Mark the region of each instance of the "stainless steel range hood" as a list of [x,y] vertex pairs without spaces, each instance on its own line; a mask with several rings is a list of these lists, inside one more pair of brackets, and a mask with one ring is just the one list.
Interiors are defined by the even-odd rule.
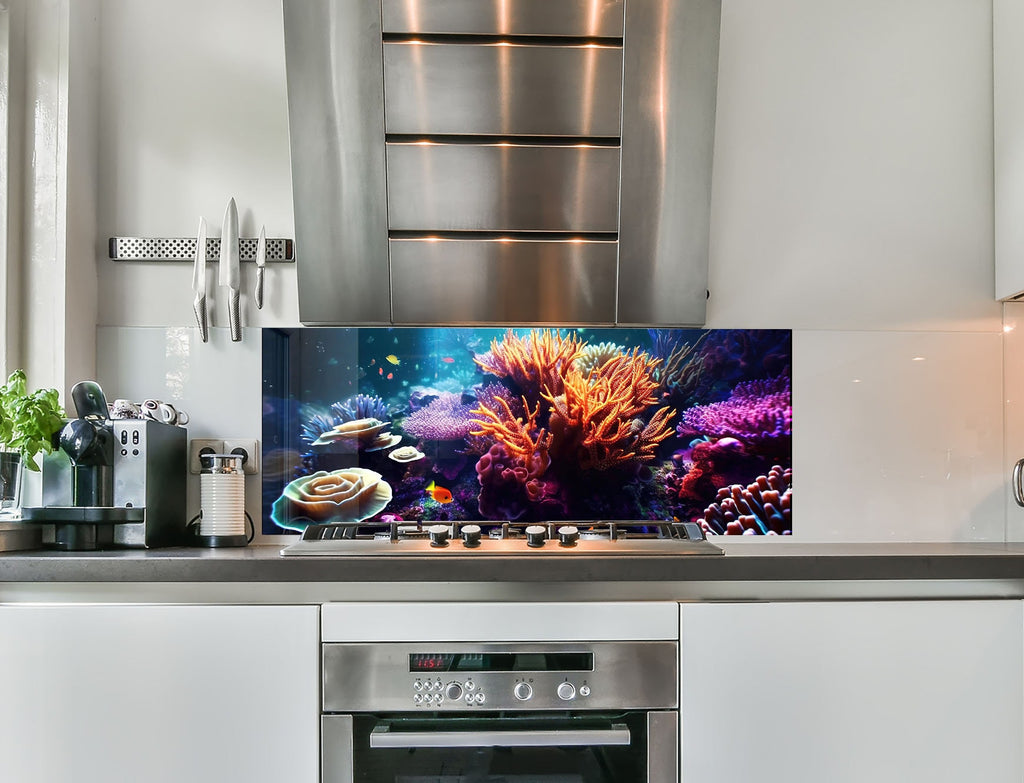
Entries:
[[705,317],[709,212],[721,0],[283,0],[300,318],[306,324],[566,323],[700,325]]

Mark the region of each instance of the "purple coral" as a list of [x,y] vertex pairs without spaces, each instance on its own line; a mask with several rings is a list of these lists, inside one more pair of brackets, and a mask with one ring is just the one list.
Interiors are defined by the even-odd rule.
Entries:
[[461,395],[442,391],[437,398],[424,407],[411,413],[405,420],[403,426],[406,432],[413,436],[429,440],[460,440],[465,438],[473,427],[470,412],[473,406],[462,403]]
[[774,535],[792,534],[792,468],[784,469],[777,465],[772,467],[767,476],[759,476],[753,483],[746,486],[732,485],[719,490],[715,502],[706,509],[702,525],[707,533],[715,534]]
[[380,396],[374,395],[358,394],[347,399],[343,402],[336,402],[331,406],[331,410],[338,418],[338,423],[367,418],[375,418],[386,422],[390,419],[388,406]]
[[786,374],[769,379],[750,381],[737,384],[727,401],[695,406],[685,411],[677,430],[680,436],[687,437],[698,435],[714,438],[732,437],[742,441],[752,452],[782,457],[790,452],[792,428],[792,411],[790,379]]

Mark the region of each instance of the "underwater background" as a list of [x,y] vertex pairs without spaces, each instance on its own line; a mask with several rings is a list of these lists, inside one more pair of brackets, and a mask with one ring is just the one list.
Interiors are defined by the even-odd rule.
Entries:
[[788,534],[792,532],[792,338],[790,330],[598,329],[360,327],[263,329],[263,533],[274,534],[300,530],[312,522],[464,521],[661,520],[699,521],[708,534]]

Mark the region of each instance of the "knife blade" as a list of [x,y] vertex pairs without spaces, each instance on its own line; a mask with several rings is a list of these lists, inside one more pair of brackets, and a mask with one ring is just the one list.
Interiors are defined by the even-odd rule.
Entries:
[[261,226],[260,233],[258,238],[255,261],[256,265],[256,282],[254,294],[254,299],[257,309],[262,309],[263,303],[265,266],[266,260],[266,237],[265,226]]
[[241,340],[239,300],[240,294],[240,272],[239,268],[240,258],[238,230],[238,218],[235,200],[231,198],[227,205],[223,222],[220,253],[219,284],[229,289],[229,297],[228,310],[231,340],[236,342]]
[[202,342],[208,342],[208,324],[206,298],[206,250],[207,224],[204,217],[200,217],[193,273],[192,287],[195,293],[193,306]]

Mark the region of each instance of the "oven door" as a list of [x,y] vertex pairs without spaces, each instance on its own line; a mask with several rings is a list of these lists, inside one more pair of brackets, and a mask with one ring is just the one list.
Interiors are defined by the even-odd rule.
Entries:
[[580,713],[454,716],[436,715],[323,715],[322,720],[322,783],[677,783],[678,762],[678,716],[675,711],[651,712],[638,711],[621,713]]

